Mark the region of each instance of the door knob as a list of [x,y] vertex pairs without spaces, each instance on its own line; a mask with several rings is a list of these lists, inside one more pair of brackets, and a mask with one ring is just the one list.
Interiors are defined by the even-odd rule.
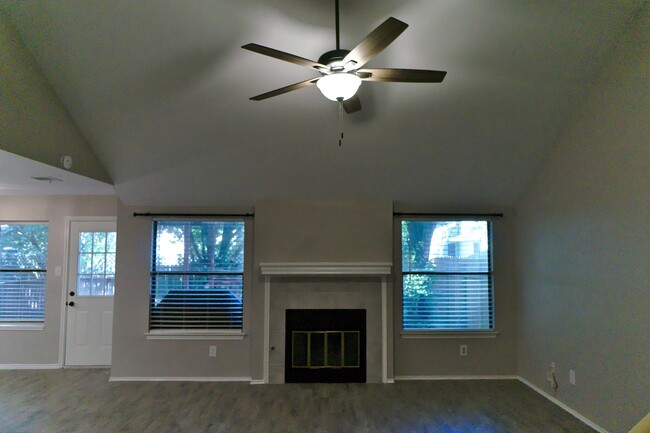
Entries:
[[74,301],[71,301],[67,303],[67,305],[72,307],[73,306],[75,305]]
[[73,291],[69,292],[70,297],[71,296],[74,296],[76,294],[74,293],[76,292]]

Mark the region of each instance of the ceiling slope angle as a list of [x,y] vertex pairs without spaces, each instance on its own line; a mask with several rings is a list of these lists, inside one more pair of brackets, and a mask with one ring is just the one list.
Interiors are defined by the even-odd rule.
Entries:
[[[352,115],[345,116],[318,91],[322,65],[327,77],[333,74],[330,58],[318,58],[336,48],[333,1],[257,0],[242,2],[136,0],[132,1],[48,2],[33,0],[8,0],[0,6],[50,88],[113,181],[118,198],[127,205],[195,205],[250,206],[261,200],[304,199],[322,200],[387,199],[406,204],[435,204],[450,208],[511,206],[539,171],[547,153],[588,92],[630,20],[644,3],[638,0],[543,2],[533,0],[478,2],[414,0],[340,0],[340,48],[351,49],[341,57],[358,62],[347,66],[362,82],[350,100]],[[442,83],[374,83],[371,78],[391,81],[380,69],[394,66],[411,70],[446,70]],[[252,95],[308,80],[304,88],[257,102],[248,101]],[[288,62],[240,49],[251,42],[257,52],[273,46],[272,57],[290,56]],[[36,121],[45,113],[42,105],[26,104],[24,113]],[[377,30],[382,37],[377,50],[364,48]],[[345,133],[344,145],[336,145],[342,129]]]
[[[0,149],[58,168],[63,168],[62,158],[67,155],[65,169],[94,180],[111,184],[111,179],[57,94],[53,90],[42,71],[1,9],[0,10],[0,88]],[[0,161],[3,166],[8,167],[8,160]],[[7,153],[1,153],[4,159],[8,158]]]

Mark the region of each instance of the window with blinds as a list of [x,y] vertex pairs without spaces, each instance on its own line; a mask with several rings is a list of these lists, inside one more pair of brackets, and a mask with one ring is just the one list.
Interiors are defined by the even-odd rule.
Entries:
[[45,292],[47,268],[48,238],[48,225],[44,223],[0,223],[0,323],[15,323],[44,322],[45,314]]
[[151,330],[242,330],[244,251],[244,221],[183,221],[157,220],[153,222],[151,274],[150,275],[150,312],[149,325]]
[[441,220],[437,221],[405,220],[401,222],[402,256],[403,331],[443,330],[493,330],[494,326],[492,250],[490,221],[453,221]]

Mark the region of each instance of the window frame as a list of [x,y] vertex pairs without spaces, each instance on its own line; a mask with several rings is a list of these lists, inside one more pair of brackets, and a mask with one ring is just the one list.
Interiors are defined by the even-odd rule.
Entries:
[[[494,264],[493,217],[479,216],[474,217],[465,215],[431,216],[401,216],[395,219],[396,241],[396,262],[395,271],[399,288],[396,301],[399,306],[400,335],[404,339],[439,338],[494,338],[500,334],[497,329],[494,275],[495,275]],[[404,275],[427,274],[438,274],[430,271],[420,272],[415,271],[403,272],[403,246],[402,225],[404,221],[425,222],[433,223],[455,221],[483,221],[487,222],[488,258],[488,271],[480,274],[488,275],[490,318],[491,327],[487,329],[405,329],[404,324]],[[440,274],[462,275],[465,273],[452,273],[444,272]]]
[[[148,292],[148,310],[147,331],[145,335],[148,340],[241,340],[247,335],[244,331],[246,324],[246,304],[245,299],[249,296],[247,287],[251,284],[248,276],[250,255],[248,246],[250,235],[249,223],[247,218],[233,218],[225,217],[213,218],[181,216],[177,217],[157,217],[151,221],[151,244]],[[225,222],[240,222],[244,224],[243,254],[243,263],[242,272],[226,272],[226,274],[242,274],[242,320],[241,327],[236,329],[227,329],[213,328],[205,329],[177,328],[151,329],[152,275],[161,275],[160,271],[155,271],[156,229],[158,222],[176,222],[180,223],[195,222],[212,222],[216,223]],[[187,275],[197,275],[201,273],[188,272]]]
[[49,221],[0,221],[0,225],[40,225],[45,227],[45,232],[46,242],[45,251],[40,252],[44,254],[45,264],[45,268],[4,268],[0,267],[0,275],[7,273],[14,273],[25,274],[33,272],[43,273],[43,293],[42,318],[19,320],[7,320],[0,318],[0,330],[24,330],[28,331],[35,330],[39,331],[44,329],[46,315],[48,264],[49,247],[50,241],[49,239],[50,231]]

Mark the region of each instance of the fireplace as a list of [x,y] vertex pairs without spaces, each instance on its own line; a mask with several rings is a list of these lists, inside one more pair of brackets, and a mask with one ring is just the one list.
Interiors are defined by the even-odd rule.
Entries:
[[286,313],[285,362],[285,383],[366,383],[366,309],[287,309]]
[[[332,263],[326,262],[304,263],[260,263],[260,270],[265,282],[264,301],[264,379],[255,383],[316,382],[364,382],[371,383],[392,382],[388,375],[389,341],[392,337],[388,323],[392,315],[388,301],[391,297],[388,281],[391,263]],[[359,326],[346,328],[338,323],[342,320],[333,318],[347,310],[362,310]],[[297,327],[287,322],[287,317],[291,322],[292,310],[309,310],[308,317],[297,320]],[[330,317],[329,322],[304,324],[321,313]],[[335,372],[340,378],[324,377]]]

